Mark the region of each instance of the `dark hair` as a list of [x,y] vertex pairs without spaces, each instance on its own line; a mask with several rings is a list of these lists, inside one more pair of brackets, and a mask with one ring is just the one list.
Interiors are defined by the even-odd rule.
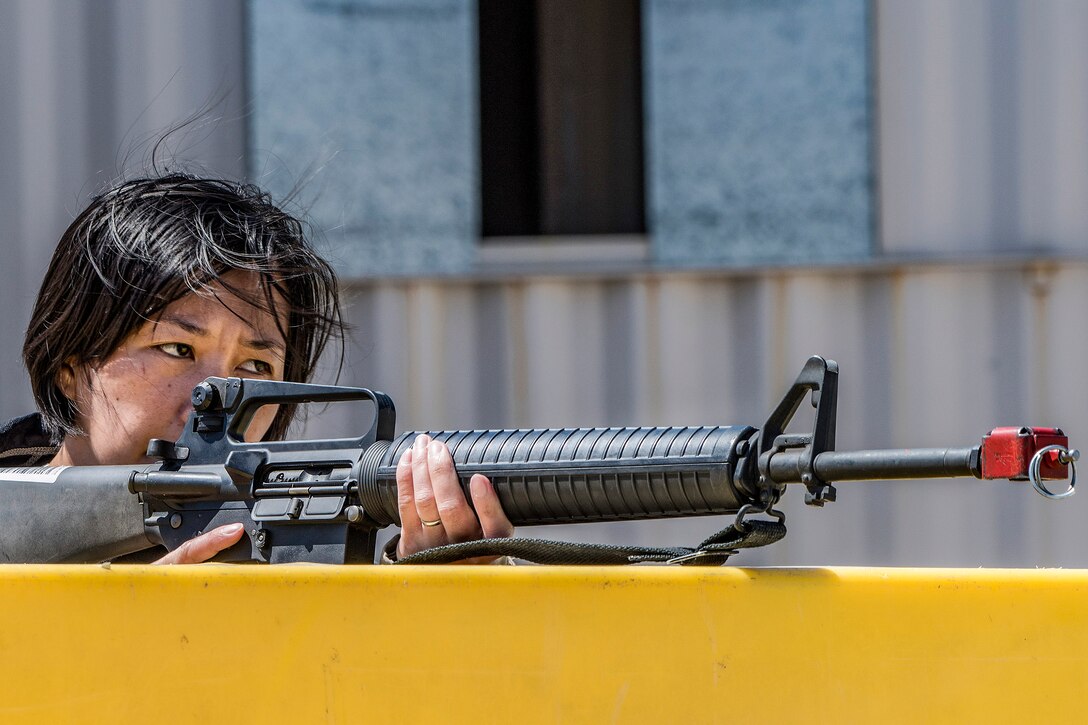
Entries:
[[[25,338],[23,355],[42,420],[55,442],[80,431],[76,423],[77,409],[58,386],[58,376],[66,363],[84,364],[107,358],[148,319],[152,319],[169,304],[218,280],[233,269],[254,272],[261,277],[261,299],[251,299],[255,295],[227,286],[231,292],[259,307],[285,313],[286,322],[274,314],[286,343],[284,378],[291,381],[308,381],[330,338],[343,334],[335,272],[308,244],[300,221],[273,204],[269,196],[254,185],[171,172],[162,176],[130,180],[96,197],[62,235],[43,282]],[[281,406],[265,440],[283,439],[295,411],[295,406]]]

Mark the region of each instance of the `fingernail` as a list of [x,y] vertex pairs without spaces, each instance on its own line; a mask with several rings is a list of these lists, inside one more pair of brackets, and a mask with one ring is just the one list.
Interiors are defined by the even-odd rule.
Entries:
[[408,447],[403,451],[400,461],[400,465],[410,465],[412,461],[412,447]]
[[429,436],[422,434],[417,436],[414,442],[414,446],[421,452],[427,445],[430,441]]
[[473,495],[477,495],[487,493],[489,489],[494,490],[490,483],[489,479],[481,474],[474,474],[470,480],[470,493]]
[[226,538],[235,535],[243,529],[243,524],[239,523],[235,523],[222,527],[219,534],[222,538]]
[[431,441],[429,445],[428,453],[432,456],[441,456],[444,452],[445,446],[439,441]]

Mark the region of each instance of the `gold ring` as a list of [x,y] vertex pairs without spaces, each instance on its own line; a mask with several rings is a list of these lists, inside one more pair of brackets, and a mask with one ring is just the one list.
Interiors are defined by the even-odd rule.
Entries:
[[443,525],[441,520],[428,521],[421,519],[421,524],[426,527],[435,527]]

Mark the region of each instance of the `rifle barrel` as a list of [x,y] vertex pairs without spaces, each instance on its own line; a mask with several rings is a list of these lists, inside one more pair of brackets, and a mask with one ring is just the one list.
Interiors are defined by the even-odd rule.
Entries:
[[[979,447],[964,447],[960,448],[933,448],[844,451],[828,451],[817,455],[814,461],[814,469],[818,478],[827,482],[962,477],[979,477]],[[770,475],[778,483],[800,482],[803,471],[804,454],[787,451],[772,456],[770,460]]]

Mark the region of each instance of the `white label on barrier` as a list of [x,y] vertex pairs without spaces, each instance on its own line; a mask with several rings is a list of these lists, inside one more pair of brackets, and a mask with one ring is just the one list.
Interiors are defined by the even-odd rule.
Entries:
[[12,468],[0,468],[0,485],[7,482],[50,483],[55,483],[62,471],[66,470],[69,466],[57,466],[55,467],[34,467]]

